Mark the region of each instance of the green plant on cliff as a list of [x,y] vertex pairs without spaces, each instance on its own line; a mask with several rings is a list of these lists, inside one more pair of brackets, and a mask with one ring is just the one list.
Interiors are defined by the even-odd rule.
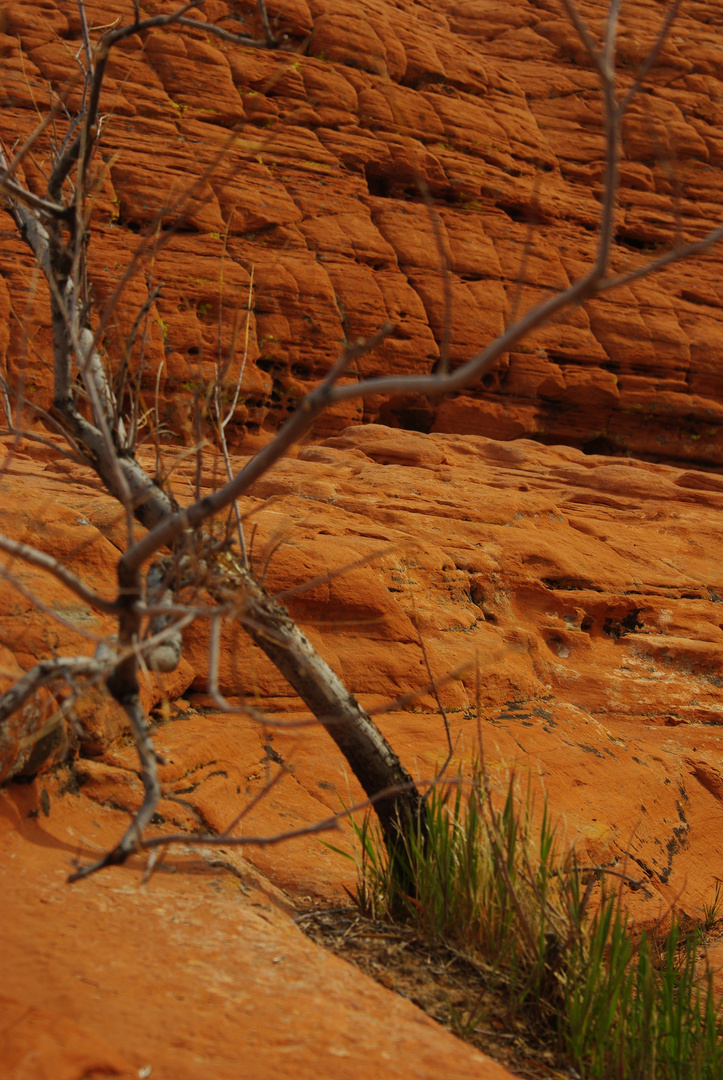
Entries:
[[[587,1080],[717,1080],[723,1073],[723,1045],[711,971],[700,959],[706,925],[685,932],[675,916],[667,932],[654,931],[636,939],[615,885],[621,876],[596,868],[580,867],[573,851],[561,852],[545,806],[536,820],[530,794],[520,800],[514,776],[499,798],[493,797],[485,769],[477,762],[466,778],[460,771],[455,780],[430,790],[425,801],[426,827],[406,836],[395,866],[369,816],[352,819],[357,842],[358,883],[356,901],[365,916],[408,924],[426,941],[443,943],[470,962],[496,996],[504,998],[509,1031],[520,1021],[569,1073]],[[465,1014],[450,1017],[452,1029],[473,1042],[478,1028],[490,1027],[484,1005],[471,1000]],[[402,858],[405,864],[403,880],[396,871]]]
[[[220,710],[230,708],[217,691],[216,676],[221,621],[232,620],[244,630],[281,673],[340,750],[375,808],[386,844],[401,873],[413,872],[403,856],[405,842],[426,835],[426,807],[412,776],[373,721],[255,573],[249,559],[237,501],[303,437],[323,411],[367,398],[400,395],[440,397],[477,382],[530,332],[568,308],[637,279],[720,240],[723,228],[718,226],[692,244],[681,245],[623,276],[611,272],[623,117],[664,44],[680,0],[674,1],[632,84],[621,87],[614,72],[619,0],[610,1],[600,43],[571,0],[564,0],[601,89],[605,159],[596,253],[592,266],[568,287],[543,299],[465,363],[452,370],[449,360],[450,311],[448,274],[441,274],[447,307],[438,367],[423,374],[351,379],[357,360],[396,332],[390,323],[366,341],[348,342],[324,378],[301,402],[274,438],[224,483],[182,507],[163,483],[162,469],[149,473],[136,458],[138,401],[128,415],[127,387],[116,378],[152,308],[158,289],[139,309],[124,356],[117,356],[105,333],[126,296],[126,287],[174,237],[207,191],[207,182],[238,137],[233,131],[199,176],[160,210],[143,235],[106,306],[97,311],[86,259],[96,198],[107,174],[99,154],[103,136],[104,81],[110,55],[129,38],[141,38],[175,25],[176,31],[217,35],[232,49],[277,48],[283,41],[273,34],[262,0],[257,3],[263,36],[253,40],[192,16],[203,0],[194,0],[174,11],[142,18],[137,7],[134,22],[102,28],[93,42],[81,2],[77,44],[80,54],[75,116],[62,96],[19,147],[0,149],[0,187],[8,211],[47,283],[53,340],[54,419],[68,439],[74,456],[88,467],[125,510],[126,546],[118,561],[114,595],[103,597],[42,550],[0,536],[0,548],[14,560],[22,560],[53,575],[86,604],[114,618],[117,630],[91,657],[47,658],[26,673],[0,700],[0,744],[12,718],[19,715],[24,743],[21,755],[10,739],[4,744],[5,774],[11,776],[34,739],[41,758],[49,733],[35,730],[29,720],[34,695],[42,687],[101,679],[127,715],[136,743],[145,796],[135,819],[113,849],[73,874],[77,879],[158,843],[143,836],[160,798],[156,756],[138,695],[141,668],[171,672],[181,660],[183,628],[198,617],[211,620],[209,688]],[[21,168],[38,146],[48,155],[48,170],[29,169],[35,187],[23,183]],[[232,359],[218,351],[218,384],[222,387]],[[235,527],[213,529],[213,519],[235,513]],[[199,417],[211,415],[212,387],[197,410]],[[205,843],[245,843],[244,838],[203,836]],[[430,212],[430,229],[439,241],[436,216]],[[410,895],[420,885],[402,878]],[[200,608],[195,599],[202,591],[208,602]],[[141,536],[134,529],[135,520],[147,530]],[[217,427],[226,421],[219,410]]]

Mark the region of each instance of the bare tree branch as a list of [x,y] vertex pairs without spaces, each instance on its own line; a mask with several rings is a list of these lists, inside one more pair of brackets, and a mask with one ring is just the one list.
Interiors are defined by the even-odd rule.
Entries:
[[[70,216],[69,208],[38,196],[23,187],[10,176],[8,168],[4,167],[0,174],[0,188],[10,197],[29,209],[47,218],[52,218],[68,222]],[[0,149],[0,161],[5,162],[4,155]]]
[[255,455],[244,469],[231,481],[222,488],[198,501],[190,507],[164,520],[128,551],[123,557],[126,568],[139,567],[160,549],[173,541],[183,530],[196,528],[207,519],[222,510],[242,494],[298,441],[333,398],[334,384],[344,373],[351,362],[379,345],[393,331],[391,325],[387,325],[371,338],[346,348],[332,370],[322,383],[304,399],[274,440]]
[[79,868],[69,876],[68,881],[74,882],[88,876],[109,865],[117,865],[123,863],[132,852],[138,848],[144,830],[152,818],[160,798],[161,790],[157,775],[158,758],[150,739],[138,696],[125,696],[122,704],[130,721],[141,768],[141,777],[144,788],[144,800],[118,845],[94,863]]
[[659,271],[669,265],[705,251],[723,239],[723,226],[718,226],[710,231],[707,235],[700,240],[669,251],[640,267],[624,274],[613,276],[600,284],[597,292],[604,292],[627,285],[635,280],[639,280]]
[[73,657],[42,661],[29,671],[0,697],[0,726],[32,697],[39,689],[60,681],[67,682],[77,677],[94,678],[101,677],[108,669],[107,662],[91,657]]
[[272,34],[267,16],[265,20],[264,28],[269,27],[267,35],[263,40],[244,35],[235,34],[212,23],[181,16],[177,20],[177,24],[210,33],[222,40],[241,46],[272,49],[278,47],[284,39],[276,37]]
[[61,581],[64,585],[92,607],[107,614],[116,614],[118,610],[117,602],[104,599],[88,587],[74,574],[54,558],[24,543],[12,540],[0,534],[0,550],[46,571]]
[[619,107],[621,117],[633,97],[637,94],[650,71],[656,62],[663,46],[668,37],[673,23],[678,14],[682,0],[673,0],[668,9],[655,42],[638,71],[632,84],[620,102]]
[[[377,809],[380,800],[390,799],[401,794],[405,794],[408,789],[407,785],[398,785],[381,790],[374,797],[368,798],[310,825],[267,836],[229,836],[228,833],[244,815],[238,815],[222,834],[180,834],[143,838],[138,845],[141,850],[149,850],[174,844],[214,846],[246,846],[263,847],[272,846],[292,840],[325,832],[338,830],[340,823],[354,815],[370,808]],[[421,780],[414,784],[415,788],[430,786],[433,781]]]

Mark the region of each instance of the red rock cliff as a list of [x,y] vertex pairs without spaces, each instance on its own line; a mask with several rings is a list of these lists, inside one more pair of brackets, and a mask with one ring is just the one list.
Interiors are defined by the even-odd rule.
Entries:
[[[125,43],[112,60],[103,107],[106,114],[91,275],[100,306],[115,289],[143,230],[184,218],[171,244],[144,260],[111,319],[106,344],[118,362],[121,342],[153,284],[164,282],[143,347],[140,380],[150,394],[161,362],[162,424],[189,435],[189,400],[232,347],[231,384],[241,368],[244,333],[233,335],[254,271],[253,316],[234,437],[274,430],[338,353],[341,343],[393,321],[396,333],[362,364],[363,374],[430,371],[438,360],[446,324],[440,248],[450,267],[452,363],[458,363],[488,343],[516,313],[577,277],[592,260],[603,162],[597,79],[557,0],[446,0],[422,2],[271,0],[272,23],[287,36],[283,48],[270,52],[239,47],[196,29],[163,29]],[[424,431],[471,433],[502,439],[523,436],[600,452],[717,466],[723,461],[719,252],[714,250],[656,277],[586,304],[530,337],[478,386],[434,406],[413,397],[369,401],[363,419]],[[723,146],[718,12],[714,4],[685,5],[642,93],[626,118],[614,270],[628,270],[681,237],[696,238],[721,216]],[[52,86],[77,83],[78,16],[72,4],[46,1],[3,4],[0,134],[8,147],[31,130]],[[47,406],[49,334],[44,295],[9,218],[0,217],[0,355],[12,371],[26,363],[30,399]],[[641,0],[624,5],[618,60],[623,84],[656,37],[660,6]],[[258,33],[254,4],[209,0],[200,18],[235,33]],[[317,437],[326,436],[363,416],[353,404],[319,422]],[[88,3],[90,25],[130,18],[130,8]],[[25,167],[26,180],[39,186],[46,158],[40,150]],[[178,201],[189,179],[200,180],[191,201],[179,208]],[[433,215],[420,195],[420,180],[431,194]],[[601,5],[581,5],[594,22]]]

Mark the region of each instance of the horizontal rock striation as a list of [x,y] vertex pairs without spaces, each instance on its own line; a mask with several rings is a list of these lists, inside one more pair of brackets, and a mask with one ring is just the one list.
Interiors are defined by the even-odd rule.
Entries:
[[[583,273],[593,259],[603,167],[600,97],[588,58],[556,0],[443,0],[439,3],[375,0],[271,0],[268,12],[283,45],[272,52],[233,44],[204,29],[168,28],[129,39],[113,54],[105,90],[102,153],[94,164],[97,187],[90,274],[100,310],[112,298],[142,236],[151,241],[108,316],[104,344],[117,370],[127,335],[152,286],[164,284],[134,351],[136,378],[147,409],[159,395],[159,428],[192,439],[192,403],[222,366],[229,402],[242,378],[230,434],[236,445],[266,440],[336,357],[343,344],[392,321],[395,333],[360,364],[361,375],[434,371],[447,338],[453,366],[485,346],[518,314]],[[477,385],[442,403],[406,396],[344,404],[317,422],[316,438],[324,438],[361,419],[409,429],[567,444],[587,451],[718,468],[723,460],[719,251],[715,250],[566,313],[531,336]],[[719,36],[707,3],[684,6],[645,86],[626,117],[613,269],[624,273],[683,239],[696,239],[721,217],[723,150]],[[71,107],[78,97],[80,24],[73,7],[47,0],[2,5],[0,135],[8,147],[32,131],[50,85]],[[30,404],[48,407],[50,338],[46,297],[10,218],[0,211],[0,358],[13,376],[23,366]],[[620,85],[627,86],[659,30],[660,6],[644,0],[624,5],[619,51]],[[209,0],[197,18],[231,33],[260,34],[254,3]],[[42,139],[21,172],[40,191],[50,148]],[[107,26],[112,10],[93,1],[86,4],[90,26]],[[253,274],[252,309],[246,342],[245,312]],[[173,238],[153,250],[172,225]],[[582,6],[593,21],[600,6]],[[112,14],[131,20],[122,4]]]

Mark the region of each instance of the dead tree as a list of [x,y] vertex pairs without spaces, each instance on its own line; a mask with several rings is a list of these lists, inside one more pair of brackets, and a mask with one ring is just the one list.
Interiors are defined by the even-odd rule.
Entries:
[[[174,23],[216,30],[188,14],[203,0],[193,0],[170,14],[141,20],[137,6],[133,23],[110,30],[92,44],[80,0],[84,72],[79,112],[69,120],[44,194],[36,194],[17,179],[18,168],[51,121],[49,116],[14,153],[0,150],[0,192],[49,285],[53,335],[54,414],[74,449],[126,511],[127,547],[117,566],[117,593],[114,601],[103,600],[60,564],[28,546],[0,537],[0,548],[15,559],[27,560],[54,575],[86,602],[117,619],[117,636],[90,658],[42,661],[0,699],[0,727],[41,688],[70,678],[103,677],[112,696],[125,710],[134,734],[145,792],[142,807],[118,844],[100,860],[77,871],[74,879],[123,860],[134,850],[159,801],[156,757],[139,700],[139,666],[171,671],[181,657],[183,628],[196,614],[175,599],[189,582],[204,588],[223,613],[229,610],[291,685],[340,749],[378,813],[388,848],[394,851],[399,835],[419,826],[423,798],[386,739],[283,608],[254,576],[244,553],[215,537],[209,523],[232,505],[307,431],[325,408],[352,398],[402,393],[439,397],[477,382],[520,339],[562,310],[706,248],[723,236],[720,225],[696,242],[675,248],[622,277],[609,274],[614,235],[622,117],[655,61],[678,10],[680,0],[670,5],[658,36],[631,84],[622,92],[614,69],[619,0],[610,2],[600,44],[571,0],[563,1],[598,76],[602,95],[606,162],[596,257],[584,277],[527,312],[487,347],[454,371],[445,368],[433,374],[339,382],[353,360],[382,340],[392,329],[384,326],[372,340],[350,344],[321,384],[303,400],[277,436],[236,474],[209,495],[183,507],[135,459],[134,425],[128,422],[99,349],[99,329],[86,279],[86,251],[92,224],[89,208],[93,159],[102,138],[101,103],[107,59],[120,40]],[[259,0],[264,38],[258,41],[219,32],[242,48],[274,47],[278,44]],[[149,530],[140,540],[134,536],[134,518]],[[134,257],[137,262],[147,249],[142,241]],[[187,200],[195,194],[193,184],[182,196]]]

